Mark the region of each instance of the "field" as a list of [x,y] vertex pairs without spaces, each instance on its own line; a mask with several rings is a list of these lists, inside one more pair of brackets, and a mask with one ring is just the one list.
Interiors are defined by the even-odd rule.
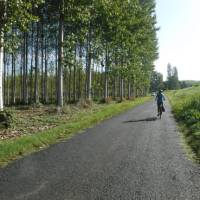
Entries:
[[168,92],[168,96],[171,104],[174,115],[180,125],[181,129],[184,134],[184,137],[186,142],[192,151],[192,152],[195,156],[196,161],[200,161],[200,86],[192,87],[180,90],[172,91]]

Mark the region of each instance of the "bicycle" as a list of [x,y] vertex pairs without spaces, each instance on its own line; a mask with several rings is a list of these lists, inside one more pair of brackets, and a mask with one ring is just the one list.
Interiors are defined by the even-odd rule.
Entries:
[[158,107],[158,115],[161,120],[161,118],[163,110],[163,104],[161,102]]

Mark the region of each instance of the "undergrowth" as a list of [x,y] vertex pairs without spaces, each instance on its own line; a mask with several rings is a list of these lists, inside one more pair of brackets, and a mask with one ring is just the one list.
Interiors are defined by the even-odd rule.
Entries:
[[196,158],[199,163],[200,161],[200,87],[193,87],[189,88],[175,91],[172,91],[168,92],[168,96],[171,104],[172,105],[172,109],[175,117],[180,124],[182,128],[184,135],[186,143],[189,145]]

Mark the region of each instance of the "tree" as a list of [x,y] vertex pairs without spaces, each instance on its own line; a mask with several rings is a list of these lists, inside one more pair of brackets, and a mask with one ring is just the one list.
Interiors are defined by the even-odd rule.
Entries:
[[178,75],[178,72],[177,67],[173,67],[173,74],[172,78],[173,76],[172,82],[173,80],[173,88],[175,89],[179,89],[180,87]]
[[163,75],[161,73],[154,71],[153,71],[151,75],[151,80],[150,91],[154,92],[160,90],[158,89],[163,89],[164,85],[163,80]]
[[0,3],[1,12],[0,13],[4,13],[1,15],[0,22],[0,110],[3,110],[3,104],[2,85],[2,77],[3,59],[4,45],[5,47],[4,33],[10,31],[13,26],[17,27],[22,30],[26,30],[30,21],[34,20],[38,19],[37,18],[33,16],[31,12],[32,8],[36,7],[43,2],[41,1],[43,0],[29,0],[25,1],[9,0],[2,0]]
[[3,68],[4,52],[4,29],[6,13],[6,1],[4,0],[5,1],[0,1],[0,13],[2,13],[0,17],[1,17],[0,20],[0,109],[2,112],[3,108],[3,83],[2,85]]
[[[4,88],[12,92],[6,92],[6,99],[13,99],[12,94],[14,90],[16,94],[16,103],[27,103],[27,90],[30,104],[33,96],[35,102],[47,103],[47,96],[51,97],[51,103],[56,103],[59,111],[65,103],[79,101],[81,98],[93,100],[108,99],[112,98],[117,99],[132,98],[132,97],[146,94],[149,88],[151,80],[151,75],[154,68],[154,61],[158,57],[157,48],[156,27],[155,4],[155,0],[129,0],[125,1],[117,0],[97,0],[93,1],[81,0],[61,0],[57,1],[49,0],[45,0],[44,3],[37,7],[33,6],[35,2],[37,6],[39,1],[29,0],[30,1],[20,1],[18,6],[24,12],[17,18],[17,22],[9,25],[10,29],[14,28],[15,35],[9,29],[3,39],[6,43],[11,47],[11,36],[17,35],[17,52],[15,57],[10,61],[12,51],[8,50],[15,48],[5,48],[5,53],[7,61]],[[14,11],[9,13],[10,17],[14,20],[17,15]],[[14,5],[16,0],[11,0],[9,4],[9,9]],[[26,11],[30,11],[25,23],[24,23]],[[16,91],[14,88],[14,75],[16,78]],[[22,7],[21,2],[26,7]],[[11,76],[11,68],[13,72]],[[12,68],[10,63],[13,63]]]
[[64,28],[64,0],[61,0],[60,4],[60,8],[59,25],[59,32],[58,49],[58,98],[57,102],[58,110],[59,112],[61,107],[62,109],[63,105],[63,52]]
[[178,89],[180,87],[179,82],[178,75],[178,71],[176,67],[172,67],[170,63],[167,65],[167,89],[171,90],[176,89]]

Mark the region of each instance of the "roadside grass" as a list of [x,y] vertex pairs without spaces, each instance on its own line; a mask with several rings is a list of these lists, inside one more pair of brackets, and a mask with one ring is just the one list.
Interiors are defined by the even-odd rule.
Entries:
[[[90,127],[102,121],[120,113],[136,106],[144,103],[152,97],[145,97],[143,98],[139,98],[132,101],[126,101],[121,103],[117,103],[113,102],[109,104],[95,104],[88,108],[83,109],[79,109],[73,106],[71,107],[64,108],[64,113],[60,114],[46,114],[41,110],[37,111],[37,115],[33,115],[29,114],[34,111],[24,112],[23,115],[20,111],[18,114],[14,113],[18,119],[14,123],[14,128],[19,127],[18,129],[24,131],[22,135],[13,138],[0,140],[0,167],[6,166],[10,162],[33,152],[35,152],[48,147],[50,145],[69,138],[85,129]],[[34,133],[29,134],[28,131],[31,131],[30,127],[34,126],[45,126],[45,123],[47,128],[43,130],[35,128]]]
[[180,125],[181,130],[183,133],[186,144],[190,147],[190,149],[194,155],[194,159],[198,162],[200,163],[200,86],[195,86],[197,87],[193,87],[180,90],[173,91],[169,91],[167,94],[169,99],[172,106],[172,110],[176,119]]

